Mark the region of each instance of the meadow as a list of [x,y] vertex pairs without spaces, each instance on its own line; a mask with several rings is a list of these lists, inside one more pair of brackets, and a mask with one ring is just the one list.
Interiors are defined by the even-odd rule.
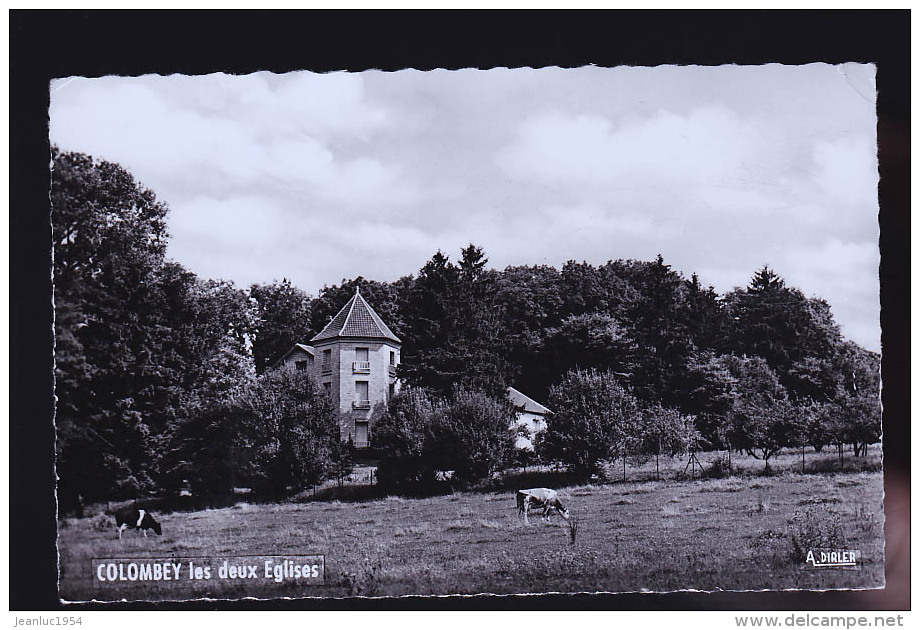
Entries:
[[[763,462],[739,464],[739,475],[721,478],[684,478],[678,473],[686,461],[669,461],[656,472],[654,461],[627,471],[627,481],[559,488],[561,497],[578,523],[574,543],[567,523],[556,517],[543,521],[538,515],[526,526],[517,514],[514,490],[455,493],[425,498],[385,497],[367,501],[306,500],[272,504],[239,503],[225,508],[157,515],[163,527],[163,536],[127,531],[119,541],[112,518],[101,514],[59,521],[60,595],[64,600],[181,600],[199,598],[392,596],[422,594],[589,592],[642,592],[860,588],[884,586],[883,479],[880,470],[795,473],[798,456],[793,451],[777,461],[771,475],[756,474]],[[324,584],[227,579],[100,583],[94,576],[92,558],[146,558],[217,563],[226,558],[267,554],[276,556],[320,554],[326,558]],[[856,549],[862,553],[858,570],[805,568],[801,551],[811,546]],[[809,454],[814,470],[822,470],[821,454]]]

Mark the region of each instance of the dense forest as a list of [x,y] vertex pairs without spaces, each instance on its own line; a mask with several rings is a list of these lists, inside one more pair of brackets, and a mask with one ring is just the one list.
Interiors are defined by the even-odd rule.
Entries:
[[[310,295],[286,279],[247,287],[199,277],[166,257],[168,207],[118,165],[54,149],[51,193],[54,248],[55,380],[59,498],[64,508],[78,501],[138,497],[190,488],[219,494],[243,485],[268,495],[308,487],[350,468],[351,450],[338,440],[334,411],[305,375],[270,368],[295,342],[309,342],[357,289],[404,342],[399,376],[405,385],[380,429],[380,441],[398,451],[422,440],[414,431],[433,418],[448,418],[427,433],[442,455],[468,437],[444,428],[472,426],[485,417],[494,429],[509,384],[556,411],[537,454],[589,474],[599,461],[628,449],[675,448],[742,449],[766,460],[784,445],[851,446],[857,456],[880,438],[879,356],[843,338],[825,300],[806,296],[767,266],[753,271],[749,285],[721,295],[694,274],[687,279],[658,256],[654,261],[615,260],[599,265],[569,260],[561,269],[540,265],[490,269],[486,252],[471,243],[455,257],[438,250],[415,274],[388,283],[354,277]],[[470,478],[513,463],[503,445],[481,462],[470,452]],[[407,462],[389,461],[391,476]]]

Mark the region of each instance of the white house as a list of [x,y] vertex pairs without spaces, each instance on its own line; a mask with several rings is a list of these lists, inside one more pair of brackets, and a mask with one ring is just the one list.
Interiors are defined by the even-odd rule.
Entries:
[[515,446],[519,449],[532,451],[534,447],[532,437],[546,428],[546,416],[552,412],[546,407],[512,387],[508,387],[508,397],[514,407],[517,415],[516,428],[525,429],[527,435],[519,434],[516,438]]

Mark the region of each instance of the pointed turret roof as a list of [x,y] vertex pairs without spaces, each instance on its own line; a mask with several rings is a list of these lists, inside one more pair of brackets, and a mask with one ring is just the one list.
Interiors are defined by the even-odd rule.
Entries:
[[401,343],[400,339],[394,334],[361,295],[359,290],[355,294],[339,312],[311,342],[341,337],[382,338]]

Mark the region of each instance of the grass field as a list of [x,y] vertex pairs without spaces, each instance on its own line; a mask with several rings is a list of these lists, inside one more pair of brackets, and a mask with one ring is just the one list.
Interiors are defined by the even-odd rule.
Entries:
[[[883,487],[881,471],[800,475],[787,472],[771,476],[741,476],[718,479],[635,481],[561,488],[559,493],[579,524],[574,545],[567,524],[556,517],[546,522],[536,516],[526,527],[517,515],[513,491],[455,494],[419,499],[392,497],[363,502],[311,502],[259,505],[242,503],[226,508],[160,515],[164,535],[147,537],[130,530],[119,540],[111,517],[97,516],[60,522],[60,596],[66,600],[163,599],[332,596],[390,596],[416,594],[636,591],[863,588],[884,586]],[[92,558],[198,559],[216,565],[225,558],[260,554],[325,555],[325,583],[320,585],[215,579],[206,581],[120,582],[111,587],[94,580]],[[796,545],[856,549],[862,553],[859,570],[807,569],[795,554]]]

